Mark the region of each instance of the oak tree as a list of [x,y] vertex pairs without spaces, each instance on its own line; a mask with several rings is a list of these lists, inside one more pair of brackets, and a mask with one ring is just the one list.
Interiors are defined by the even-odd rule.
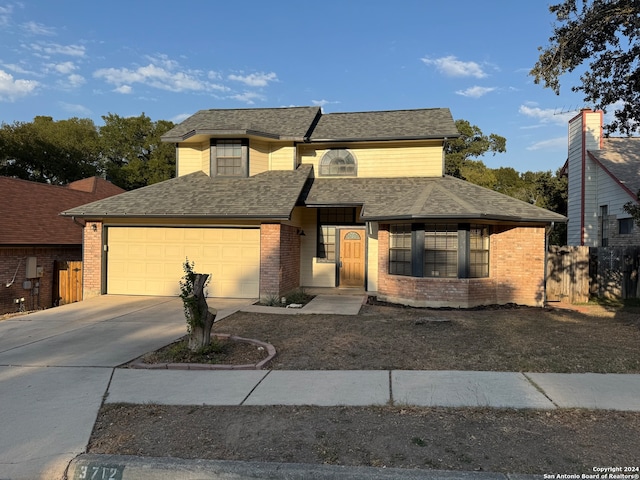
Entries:
[[640,44],[638,40],[640,33],[640,0],[566,0],[548,8],[555,17],[553,32],[546,47],[538,47],[541,53],[537,62],[530,72],[536,84],[542,83],[546,88],[551,88],[556,94],[560,94],[560,77],[568,72],[581,71],[580,84],[571,86],[572,91],[583,92],[585,104],[605,112],[614,105],[614,119],[605,127],[608,134],[617,131],[627,134],[635,133],[640,125]]

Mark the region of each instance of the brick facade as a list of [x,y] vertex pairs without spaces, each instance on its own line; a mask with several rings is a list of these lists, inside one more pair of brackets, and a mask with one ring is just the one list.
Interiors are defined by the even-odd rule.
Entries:
[[260,297],[264,298],[272,295],[280,296],[300,287],[300,239],[297,228],[289,225],[271,224],[261,224],[260,256]]
[[[54,261],[82,261],[82,248],[78,245],[67,245],[65,246],[12,247],[0,247],[0,314],[18,311],[18,307],[13,300],[17,298],[25,298],[24,306],[26,310],[36,310],[55,306],[58,292],[54,293]],[[33,280],[30,289],[23,288],[23,283],[26,279],[26,257],[36,257],[38,266],[43,268],[43,277]],[[15,281],[9,287],[5,286],[13,280],[15,273]]]
[[101,222],[95,222],[87,221],[84,230],[83,257],[83,298],[86,299],[100,295],[102,292],[102,278],[103,274],[102,270],[103,230]]
[[378,296],[380,300],[420,307],[443,307],[468,308],[483,305],[516,303],[521,305],[542,306],[544,298],[545,229],[541,227],[494,227],[490,242],[490,276],[486,278],[470,278],[466,279],[414,277],[388,274],[389,256],[389,225],[380,225],[378,234],[379,250]]

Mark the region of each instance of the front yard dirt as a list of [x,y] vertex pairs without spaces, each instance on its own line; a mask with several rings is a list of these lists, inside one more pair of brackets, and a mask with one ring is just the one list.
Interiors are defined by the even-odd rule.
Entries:
[[[89,452],[191,458],[314,463],[548,474],[590,474],[596,466],[640,466],[640,413],[584,410],[533,411],[529,410],[420,408],[396,406],[362,408],[346,407],[190,407],[115,404],[102,407],[89,444]],[[589,307],[588,314],[556,309],[512,308],[465,310],[427,310],[368,304],[359,316],[316,315],[287,316],[238,313],[216,324],[214,330],[273,343],[279,353],[270,368],[281,369],[420,369],[640,373],[640,317],[637,310],[608,310],[601,307]]]

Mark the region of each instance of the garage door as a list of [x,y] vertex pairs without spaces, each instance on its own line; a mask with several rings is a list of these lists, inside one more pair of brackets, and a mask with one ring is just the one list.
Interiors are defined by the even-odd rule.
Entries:
[[109,227],[107,234],[107,293],[115,294],[171,296],[179,294],[179,281],[184,273],[182,268],[185,258],[195,262],[195,272],[213,274],[207,290],[210,297],[255,298],[259,296],[260,246],[260,231],[256,228],[192,228],[148,227]]

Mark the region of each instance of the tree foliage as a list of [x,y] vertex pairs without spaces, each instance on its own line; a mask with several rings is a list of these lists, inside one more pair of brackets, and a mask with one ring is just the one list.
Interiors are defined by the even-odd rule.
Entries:
[[[460,134],[458,138],[448,140],[445,145],[445,174],[471,181],[466,175],[477,179],[488,172],[482,162],[471,159],[481,157],[488,153],[496,154],[506,152],[506,138],[492,133],[487,137],[478,126],[472,125],[466,120],[459,119],[454,122]],[[482,179],[483,186],[489,186],[492,182],[491,178]]]
[[541,55],[530,73],[537,84],[543,83],[545,88],[550,88],[558,95],[560,91],[560,76],[588,63],[580,78],[582,84],[571,86],[574,92],[583,92],[585,103],[606,112],[609,106],[616,104],[615,119],[605,127],[609,133],[617,131],[627,134],[637,131],[640,123],[640,2],[636,0],[566,0],[548,8],[555,17],[555,25],[548,46],[539,48]]
[[137,117],[121,117],[111,113],[102,117],[105,125],[100,128],[101,152],[103,167],[107,177],[115,184],[125,189],[130,190],[172,178],[175,171],[175,149],[173,145],[160,142],[160,137],[173,127],[173,123],[165,120],[153,122],[144,113]]
[[171,178],[175,173],[175,150],[173,145],[162,143],[159,138],[173,126],[172,122],[162,120],[155,122],[143,114],[137,117],[126,117],[110,114],[103,117],[105,125],[97,128],[91,119],[72,118],[67,120],[54,121],[51,117],[37,115],[32,122],[16,122],[12,124],[3,124],[0,128],[0,175],[53,184],[66,184],[79,179],[97,175],[103,175],[117,185],[129,190]]
[[[565,215],[567,214],[567,181],[566,177],[561,176],[559,171],[554,175],[550,171],[528,172],[520,173],[511,167],[489,168],[481,160],[473,160],[488,153],[496,154],[506,152],[506,138],[496,134],[485,135],[479,127],[471,124],[465,120],[456,120],[456,125],[460,133],[460,138],[449,140],[445,146],[445,173],[470,182],[499,192],[540,207]],[[557,225],[551,235],[551,244],[564,244],[566,240],[566,225]]]
[[0,175],[20,178],[33,181],[55,184],[65,184],[80,179],[96,175],[98,171],[98,133],[91,119],[72,118],[67,120],[54,121],[51,117],[37,116],[31,123],[17,122],[10,124],[3,124],[0,130]]
[[[636,225],[640,226],[640,206],[636,201],[631,201],[623,205],[623,210],[632,216]],[[637,198],[640,198],[640,191],[636,193]]]

